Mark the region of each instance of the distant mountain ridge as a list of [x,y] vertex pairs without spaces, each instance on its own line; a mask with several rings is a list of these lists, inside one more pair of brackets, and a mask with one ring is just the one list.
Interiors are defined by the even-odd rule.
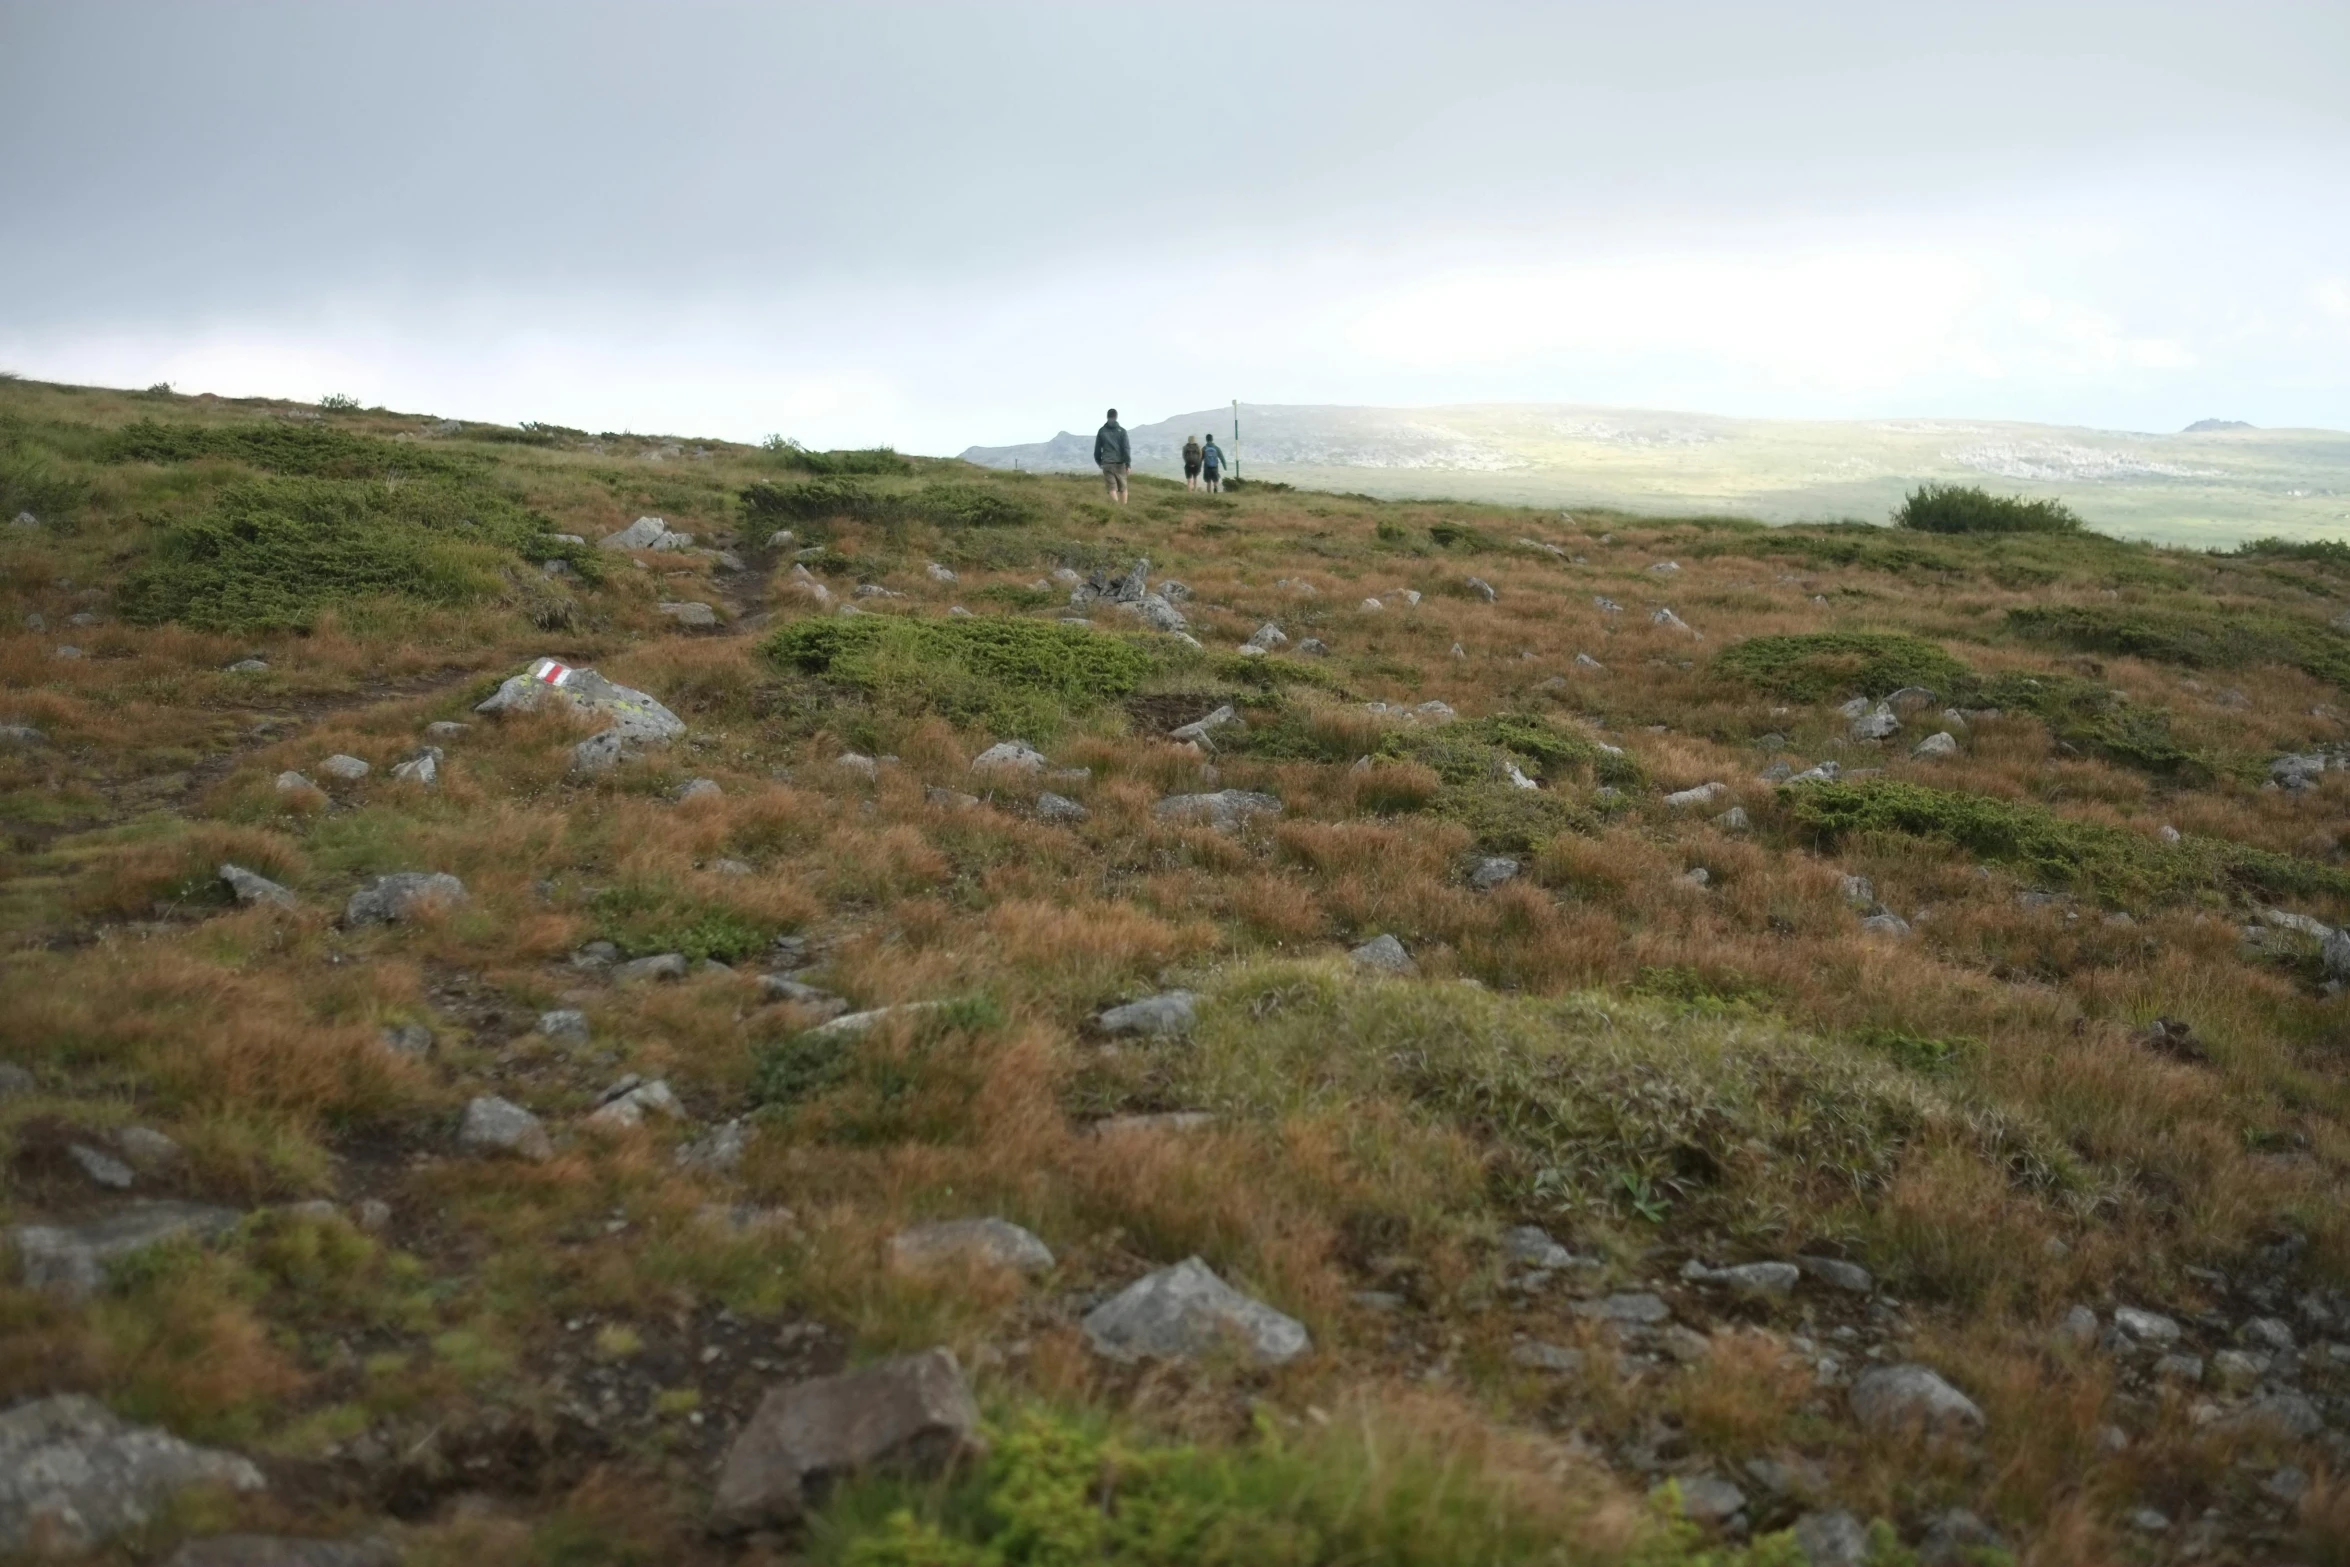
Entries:
[[[1849,519],[1880,521],[1919,482],[1972,483],[2065,500],[2105,531],[2178,543],[2229,543],[2260,536],[2350,537],[2350,433],[2259,429],[2237,421],[2203,419],[2178,434],[2119,432],[2008,421],[1936,419],[1845,421],[1766,420],[1585,405],[1499,404],[1407,408],[1243,404],[1235,442],[1230,407],[1192,412],[1128,427],[1137,469],[1172,477],[1186,437],[1213,432],[1244,476],[1382,496],[1600,506],[1645,513],[1718,513],[1774,522]],[[1046,442],[965,449],[962,459],[985,466],[1045,472],[1091,472],[1093,434],[1063,430]]]

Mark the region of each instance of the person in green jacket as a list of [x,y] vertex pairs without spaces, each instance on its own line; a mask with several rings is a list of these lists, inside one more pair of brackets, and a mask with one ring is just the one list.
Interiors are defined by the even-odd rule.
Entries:
[[1119,505],[1126,505],[1128,498],[1128,476],[1131,466],[1131,454],[1127,431],[1119,424],[1116,408],[1109,408],[1105,422],[1097,433],[1093,457],[1101,469],[1110,500]]

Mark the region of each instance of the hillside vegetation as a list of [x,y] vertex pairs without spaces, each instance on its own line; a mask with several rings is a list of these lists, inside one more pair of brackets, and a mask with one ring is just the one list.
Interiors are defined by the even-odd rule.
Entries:
[[[369,1540],[410,1563],[947,1565],[2350,1561],[2350,934],[2350,575],[2337,548],[2178,553],[2082,532],[1789,527],[1136,481],[1123,510],[1089,481],[902,456],[470,424],[382,411],[0,384],[0,1421],[63,1393],[238,1460],[112,1528],[37,1523],[0,1474],[0,1550],[141,1563],[224,1532]],[[943,1347],[976,1405],[873,1463],[795,1470],[789,1503],[742,1500],[770,1393]],[[1130,1353],[1109,1324],[1132,1288],[1194,1258],[1233,1292],[1232,1336]],[[74,1246],[161,1224],[68,1277]]]

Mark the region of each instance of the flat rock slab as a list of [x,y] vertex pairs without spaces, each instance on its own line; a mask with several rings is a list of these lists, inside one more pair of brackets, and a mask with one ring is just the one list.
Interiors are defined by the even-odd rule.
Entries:
[[940,1221],[917,1225],[893,1236],[887,1249],[892,1270],[915,1275],[974,1267],[1007,1271],[1035,1278],[1050,1271],[1056,1263],[1053,1253],[1040,1238],[1017,1224],[994,1216],[980,1218]]
[[1235,830],[1253,817],[1278,814],[1283,810],[1282,802],[1271,795],[1243,790],[1227,789],[1212,793],[1169,796],[1158,802],[1154,810],[1162,820],[1210,826],[1223,831]]
[[1874,1368],[1855,1379],[1849,1395],[1854,1414],[1864,1427],[1881,1432],[1917,1427],[1936,1434],[1965,1434],[1979,1431],[1986,1422],[1982,1411],[1973,1401],[1930,1368],[1916,1363]]
[[163,1567],[399,1567],[399,1550],[383,1540],[342,1541],[245,1534],[234,1534],[186,1542],[166,1560]]
[[538,1116],[498,1096],[479,1096],[469,1101],[458,1136],[459,1146],[466,1152],[484,1155],[510,1155],[538,1162],[553,1157],[552,1144]]
[[182,1492],[198,1486],[252,1493],[266,1488],[262,1473],[238,1455],[196,1447],[158,1429],[130,1425],[86,1395],[64,1395],[17,1405],[0,1413],[0,1555],[86,1551],[150,1521]]
[[1173,990],[1107,1009],[1097,1019],[1097,1025],[1106,1033],[1117,1035],[1167,1036],[1190,1032],[1196,1021],[1196,997],[1188,990]]
[[820,1502],[835,1483],[856,1473],[884,1469],[920,1477],[936,1476],[960,1460],[982,1452],[979,1411],[952,1351],[941,1348],[833,1376],[814,1379],[769,1391],[726,1453],[713,1497],[712,1528],[726,1533],[790,1524]]
[[718,617],[712,605],[699,601],[664,601],[657,604],[657,611],[679,625],[690,627],[712,627],[718,624]]
[[345,907],[344,923],[350,927],[405,922],[434,904],[453,906],[466,902],[467,894],[461,879],[446,873],[407,871],[378,876],[355,891]]
[[90,1222],[67,1226],[31,1224],[18,1226],[10,1233],[25,1285],[74,1301],[88,1299],[103,1285],[107,1262],[183,1236],[203,1240],[232,1229],[240,1217],[233,1210],[194,1203],[162,1201],[136,1204]]
[[1580,1302],[1573,1309],[1577,1315],[1627,1326],[1653,1326],[1669,1320],[1672,1314],[1670,1306],[1659,1296],[1651,1292],[1622,1292],[1595,1300]]
[[1081,1325],[1092,1347],[1106,1358],[1128,1363],[1145,1359],[1192,1360],[1227,1346],[1237,1347],[1253,1365],[1279,1366],[1302,1355],[1312,1346],[1306,1327],[1266,1304],[1233,1290],[1197,1256],[1144,1277],[1087,1315]]

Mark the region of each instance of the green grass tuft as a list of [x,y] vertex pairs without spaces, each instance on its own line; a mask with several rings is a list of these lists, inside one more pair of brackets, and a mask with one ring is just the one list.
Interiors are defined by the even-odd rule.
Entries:
[[871,615],[795,622],[762,643],[763,655],[779,667],[826,678],[862,691],[884,710],[910,715],[933,711],[960,723],[983,724],[993,732],[1037,739],[1057,732],[1069,717],[1133,693],[1158,665],[1152,654],[1128,640],[1080,626],[1003,617],[934,621],[903,617]]

